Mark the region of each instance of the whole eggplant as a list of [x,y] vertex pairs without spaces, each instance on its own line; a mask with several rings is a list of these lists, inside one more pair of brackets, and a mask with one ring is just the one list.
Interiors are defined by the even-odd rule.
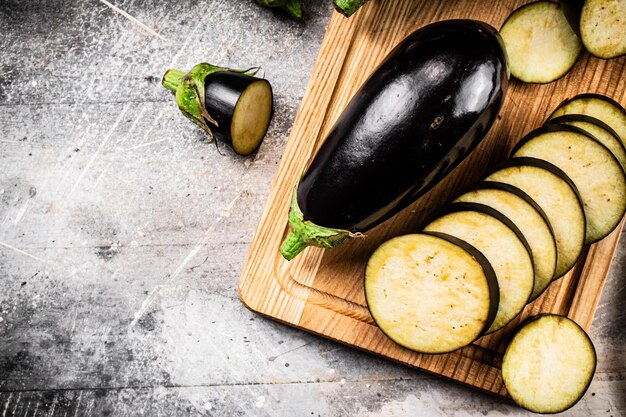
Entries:
[[288,261],[309,245],[332,248],[356,233],[367,231],[405,208],[435,185],[477,146],[493,123],[502,105],[508,83],[509,71],[503,44],[496,30],[486,23],[470,20],[449,20],[428,25],[412,33],[394,49],[354,96],[334,126],[294,191],[289,219],[291,233],[281,247],[281,252]]

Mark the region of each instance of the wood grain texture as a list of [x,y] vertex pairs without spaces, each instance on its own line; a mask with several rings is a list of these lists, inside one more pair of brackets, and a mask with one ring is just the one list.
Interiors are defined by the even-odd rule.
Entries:
[[500,357],[512,330],[527,317],[544,312],[552,312],[568,315],[589,329],[623,224],[606,239],[587,248],[575,268],[564,277],[551,284],[550,288],[509,325],[500,331],[480,339],[473,345],[447,355],[423,355],[403,349],[386,338],[372,322],[365,306],[362,283],[364,266],[369,256],[378,245],[391,237],[414,230],[424,217],[453,197],[462,188],[482,177],[488,168],[505,157],[519,138],[540,124],[562,100],[582,92],[604,93],[623,104],[626,97],[625,58],[605,62],[584,54],[569,74],[556,82],[545,85],[528,85],[512,81],[499,118],[482,144],[442,182],[408,209],[368,233],[366,239],[354,239],[331,251],[310,248],[289,264],[281,258],[277,249],[287,233],[287,216],[292,189],[342,110],[359,87],[393,47],[412,31],[431,22],[452,18],[470,18],[485,21],[498,28],[511,11],[524,1],[486,2],[432,2],[405,0],[381,0],[362,10],[354,18],[347,20],[335,13],[332,17],[269,197],[240,279],[239,290],[242,301],[253,310],[286,323],[381,356],[455,380],[498,395],[506,395],[499,370]]

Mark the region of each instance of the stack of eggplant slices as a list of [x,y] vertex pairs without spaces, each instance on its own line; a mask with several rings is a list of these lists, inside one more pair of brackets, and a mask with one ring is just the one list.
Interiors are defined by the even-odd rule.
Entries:
[[[548,118],[544,125],[523,137],[511,152],[511,157],[425,222],[420,232],[396,237],[378,247],[368,261],[365,276],[365,293],[369,309],[380,330],[401,346],[421,353],[438,354],[454,351],[504,327],[520,314],[524,307],[542,294],[552,282],[567,273],[579,259],[585,245],[597,242],[612,232],[621,221],[626,210],[626,110],[611,98],[595,94],[581,94],[562,103]],[[540,1],[528,4],[514,11],[499,31],[509,57],[511,74],[521,81],[533,83],[551,82],[566,74],[574,65],[583,46],[593,55],[602,58],[613,58],[626,53],[626,1],[570,0],[559,3]],[[519,327],[510,341],[502,360],[502,377],[509,394],[518,405],[537,413],[557,413],[572,407],[586,392],[596,368],[596,353],[590,338],[580,326],[566,317],[550,314],[532,317]]]
[[[565,274],[574,266],[586,245],[602,239],[618,226],[626,210],[626,110],[611,98],[593,94],[582,94],[563,102],[542,126],[523,137],[512,151],[511,156],[480,182],[454,200],[426,222],[420,233],[399,236],[381,244],[368,260],[365,277],[365,294],[370,311],[379,328],[395,342],[414,351],[433,354],[450,352],[468,345],[481,336],[501,329],[520,313],[528,303],[540,296],[552,282]],[[545,315],[523,324],[511,341],[503,358],[502,373],[508,392],[519,405],[532,411],[546,413],[563,411],[576,403],[584,394],[595,372],[596,356],[592,343],[583,329],[566,317]]]

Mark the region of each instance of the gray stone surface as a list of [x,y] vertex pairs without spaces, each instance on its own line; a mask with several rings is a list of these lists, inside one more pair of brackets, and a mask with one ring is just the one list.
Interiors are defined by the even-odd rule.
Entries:
[[[0,351],[0,416],[183,416],[424,416],[523,415],[528,414],[496,398],[386,361],[256,316],[239,303],[235,286],[331,12],[329,1],[306,1],[306,22],[297,24],[248,0],[179,1],[125,0],[114,4],[146,25],[147,29],[110,7],[104,0],[1,0],[0,5]],[[179,114],[169,93],[159,86],[159,78],[167,67],[188,68],[201,60],[234,67],[261,66],[275,88],[276,110],[270,131],[257,154],[246,159],[202,142],[203,134]],[[591,333],[600,354],[599,368],[589,393],[568,415],[577,416],[626,416],[626,377],[625,251],[621,248],[612,270]]]

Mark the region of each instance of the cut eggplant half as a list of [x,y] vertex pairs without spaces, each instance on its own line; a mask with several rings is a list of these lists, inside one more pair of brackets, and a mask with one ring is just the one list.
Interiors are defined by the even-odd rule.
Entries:
[[607,59],[617,57],[626,54],[626,0],[586,0],[580,18],[580,31],[583,43],[587,51],[597,57]]
[[567,114],[547,121],[546,124],[562,124],[574,126],[584,130],[590,134],[611,151],[626,173],[626,149],[619,138],[617,132],[599,119],[594,117],[576,114]]
[[508,393],[518,405],[533,412],[545,414],[562,412],[572,407],[583,397],[591,382],[595,372],[597,361],[596,351],[590,338],[578,324],[566,317],[555,315],[543,315],[524,323],[513,337],[504,354],[502,364],[502,377]]
[[472,202],[486,205],[498,211],[512,221],[523,234],[531,249],[534,267],[535,279],[533,290],[530,300],[534,300],[547,288],[555,274],[557,257],[555,237],[545,214],[535,201],[530,198],[527,194],[518,188],[508,184],[492,182],[483,182],[473,187],[472,191],[467,192],[456,199],[455,202]]
[[550,1],[538,1],[523,6],[514,11],[507,19],[500,30],[500,34],[503,40],[509,59],[511,74],[519,80],[530,83],[546,83],[554,81],[567,73],[574,65],[582,49],[582,43],[569,24],[558,3]]
[[226,71],[221,71],[207,76],[205,80],[205,102],[210,109],[210,115],[217,121],[217,126],[213,129],[213,133],[224,142],[230,144],[236,153],[243,155],[248,155],[258,147],[268,129],[272,113],[273,96],[271,87],[268,81],[242,74]]
[[488,176],[487,180],[510,184],[521,189],[537,202],[547,216],[555,236],[557,248],[557,265],[554,279],[559,278],[572,268],[580,256],[584,245],[586,222],[581,200],[574,184],[564,172],[557,167],[543,160],[532,158],[513,158],[502,164],[497,171]]
[[422,234],[412,234],[394,238],[382,244],[372,255],[367,263],[364,286],[368,307],[377,325],[393,341],[406,348],[423,353],[444,353],[453,351],[468,345],[482,335],[494,319],[498,304],[498,286],[495,274],[487,259],[471,245],[450,236]]
[[256,150],[268,129],[273,110],[273,95],[271,85],[267,80],[254,77],[259,68],[251,68],[247,70],[234,70],[217,66],[207,63],[199,63],[187,72],[175,69],[168,69],[162,78],[162,85],[175,94],[177,106],[183,114],[206,132],[211,142],[217,139],[229,146],[238,154],[247,155]]
[[522,234],[512,221],[499,212],[483,204],[467,203],[453,203],[445,208],[436,219],[431,222],[424,228],[424,232],[437,232],[453,236],[464,241],[478,249],[487,259],[493,268],[497,277],[500,294],[500,299],[497,314],[487,333],[493,332],[503,327],[519,314],[530,299],[534,286],[534,270],[531,254],[531,250]]
[[597,241],[606,236],[616,228],[626,211],[626,177],[618,161],[608,149],[585,131],[573,126],[549,124],[531,132],[518,143],[513,151],[513,157],[531,157],[548,161],[563,170],[576,186],[582,200],[586,219],[585,243],[589,244]]
[[591,116],[601,120],[615,130],[619,136],[622,143],[626,145],[626,110],[617,102],[612,99],[602,95],[585,93],[578,95],[561,103],[555,112],[548,118],[551,119],[567,114],[581,114]]

